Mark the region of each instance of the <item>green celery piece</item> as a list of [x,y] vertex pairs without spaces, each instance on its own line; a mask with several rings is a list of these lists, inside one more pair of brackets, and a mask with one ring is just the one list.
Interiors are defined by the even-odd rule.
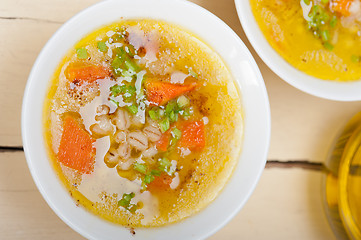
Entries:
[[189,100],[186,96],[182,95],[178,97],[177,100],[177,104],[179,108],[183,108],[189,105],[190,101]]
[[174,138],[178,140],[181,138],[182,133],[179,129],[175,127],[175,128],[172,129],[171,133],[173,137]]
[[329,23],[332,28],[334,28],[337,24],[337,16],[334,15],[331,19]]
[[176,108],[176,101],[173,101],[173,100],[169,102],[168,103],[166,106],[165,111],[165,115],[168,116],[172,113],[171,112],[178,110]]
[[127,107],[128,111],[132,114],[134,115],[137,114],[138,111],[138,107],[137,106],[133,104],[134,105],[128,106]]
[[103,52],[107,52],[108,51],[108,47],[106,46],[105,42],[99,41],[97,44],[97,46],[99,50],[99,51]]
[[128,60],[125,60],[125,64],[128,69],[134,72],[138,72],[139,70],[140,69],[138,65],[131,60],[130,59],[126,59]]
[[326,49],[332,51],[334,47],[333,45],[328,42],[326,42],[323,44]]
[[161,121],[159,123],[160,128],[163,134],[165,132],[170,128],[170,123],[168,117],[166,117]]
[[114,97],[118,96],[121,92],[121,86],[119,85],[115,85],[111,87],[110,86],[110,90],[113,97]]
[[150,174],[154,176],[160,176],[161,174],[162,173],[158,170],[155,169],[151,170]]
[[159,160],[159,169],[164,172],[167,172],[170,166],[171,166],[171,162],[166,158],[164,157],[160,159]]
[[121,68],[123,62],[117,55],[113,60],[111,64],[111,65],[113,69],[117,69]]
[[147,170],[147,166],[144,164],[138,163],[134,163],[133,167],[134,169],[135,170],[141,173],[146,174]]
[[128,194],[124,193],[121,200],[118,201],[118,206],[121,206],[125,208],[128,208],[130,203],[131,199],[134,198],[135,194],[136,193],[132,192]]
[[88,58],[88,54],[86,49],[84,48],[78,48],[77,50],[76,48],[77,58],[80,59],[86,59]]
[[324,42],[328,42],[330,39],[330,34],[328,30],[325,30],[321,31],[321,37]]
[[145,175],[145,176],[143,180],[144,183],[147,184],[152,183],[150,182],[154,181],[154,176],[150,174],[149,174]]
[[159,115],[158,111],[157,111],[153,109],[152,109],[148,111],[148,113],[151,119],[155,121],[159,119]]

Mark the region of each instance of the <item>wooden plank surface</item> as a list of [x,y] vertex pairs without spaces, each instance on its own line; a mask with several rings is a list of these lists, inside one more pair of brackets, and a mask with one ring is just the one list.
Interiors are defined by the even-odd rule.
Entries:
[[[323,162],[333,140],[342,126],[352,115],[361,110],[361,102],[338,102],[321,99],[308,95],[290,86],[274,74],[259,58],[249,43],[240,25],[233,0],[191,0],[212,12],[223,20],[240,36],[255,58],[260,68],[268,90],[271,108],[272,132],[269,159],[274,161],[269,164],[272,168],[266,169],[254,193],[243,209],[227,226],[209,239],[223,239],[334,239],[322,210],[320,192],[321,171],[300,169],[303,165],[310,166],[307,162],[315,162],[317,167]],[[2,46],[0,52],[0,129],[0,239],[84,239],[58,218],[47,205],[33,183],[22,151],[1,152],[1,148],[8,146],[16,146],[21,149],[20,113],[23,93],[28,75],[39,52],[51,35],[67,20],[84,8],[99,0],[0,0],[0,34]],[[283,161],[303,161],[294,168],[278,168],[284,166],[294,166]]]
[[[226,239],[305,239],[312,240],[327,239],[332,240],[334,238],[323,213],[320,190],[321,186],[321,173],[317,171],[308,171],[297,169],[284,169],[270,168],[265,170],[254,193],[244,207],[230,223],[210,238],[211,240]],[[11,153],[1,153],[0,162],[0,239],[84,239],[60,220],[44,201],[33,182],[27,167],[24,155],[21,151]]]

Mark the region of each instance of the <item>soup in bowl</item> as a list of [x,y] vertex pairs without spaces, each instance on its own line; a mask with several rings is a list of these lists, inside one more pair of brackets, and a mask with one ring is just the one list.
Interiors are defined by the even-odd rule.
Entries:
[[324,1],[302,0],[282,1],[274,0],[270,1],[256,0],[242,1],[236,0],[238,14],[246,34],[256,51],[269,67],[284,80],[299,89],[316,96],[334,100],[347,101],[360,100],[359,90],[361,86],[361,68],[359,56],[361,52],[360,45],[360,21],[361,5],[358,0],[332,0]]
[[[269,140],[269,112],[266,92],[258,70],[249,53],[236,35],[218,19],[196,5],[182,1],[170,3],[158,1],[106,1],[84,11],[64,25],[46,45],[35,64],[29,79],[24,99],[22,125],[25,150],[30,169],[36,183],[47,202],[63,220],[86,237],[99,239],[130,236],[129,228],[136,232],[135,238],[151,237],[164,240],[171,233],[177,233],[177,239],[200,238],[208,236],[223,225],[239,210],[251,193],[264,166]],[[200,20],[215,23],[215,33],[207,31],[202,24],[192,24],[174,9],[182,9]],[[219,39],[220,34],[228,39]]]

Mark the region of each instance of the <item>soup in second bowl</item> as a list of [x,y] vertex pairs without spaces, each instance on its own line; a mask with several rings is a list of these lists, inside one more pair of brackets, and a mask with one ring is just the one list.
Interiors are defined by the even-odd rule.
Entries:
[[95,214],[112,222],[133,227],[159,226],[181,220],[199,211],[212,201],[226,184],[237,162],[241,149],[243,123],[240,96],[230,73],[218,55],[191,33],[171,24],[159,21],[142,19],[121,21],[94,31],[75,45],[64,58],[54,75],[45,104],[44,112],[45,136],[51,158],[57,173],[76,202]]
[[298,69],[308,74],[321,79],[345,81],[358,80],[361,78],[361,4],[360,0],[250,0],[252,10],[258,24],[264,35],[270,44],[285,60]]

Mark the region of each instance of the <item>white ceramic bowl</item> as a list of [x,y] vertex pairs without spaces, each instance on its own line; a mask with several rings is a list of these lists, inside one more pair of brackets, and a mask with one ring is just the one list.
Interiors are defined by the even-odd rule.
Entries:
[[[229,221],[243,206],[253,191],[265,165],[270,135],[270,115],[269,104],[265,86],[258,68],[250,53],[240,39],[228,26],[215,16],[201,7],[186,1],[172,0],[109,0],[97,4],[81,12],[64,24],[53,36],[44,47],[37,59],[30,74],[24,95],[22,113],[22,132],[25,154],[33,178],[39,190],[48,204],[61,219],[77,232],[90,239],[192,239],[203,239],[217,231]],[[242,97],[244,112],[244,136],[243,149],[237,166],[230,180],[219,196],[207,207],[197,214],[178,223],[163,227],[147,229],[136,229],[136,236],[131,236],[127,228],[106,221],[77,206],[58,178],[48,158],[44,143],[42,119],[43,105],[49,81],[56,67],[70,48],[85,35],[102,26],[117,21],[120,17],[129,18],[150,18],[164,20],[181,26],[196,34],[215,50],[219,53],[229,67],[238,84]]]
[[291,85],[305,92],[315,96],[327,99],[341,101],[354,101],[361,100],[361,80],[350,82],[340,82],[328,80],[322,80],[306,74],[292,66],[286,61],[273,49],[264,36],[256,21],[252,12],[249,0],[235,0],[238,15],[244,30],[250,42],[258,54],[267,65],[280,77]]

